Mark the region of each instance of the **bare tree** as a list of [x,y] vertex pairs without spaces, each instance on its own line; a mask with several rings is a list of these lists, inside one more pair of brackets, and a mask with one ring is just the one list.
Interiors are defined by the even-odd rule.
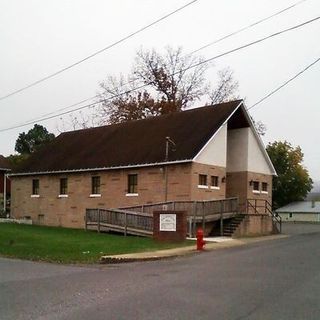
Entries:
[[81,129],[85,129],[99,125],[99,123],[97,123],[97,119],[96,117],[89,114],[85,114],[84,112],[81,111],[70,113],[67,119],[60,117],[60,121],[56,124],[56,130],[60,133],[67,131],[77,130]]
[[267,130],[267,129],[266,125],[262,122],[260,121],[256,121],[251,117],[252,120],[254,124],[255,128],[257,132],[260,136],[264,136]]
[[212,104],[216,104],[233,100],[238,99],[238,94],[237,94],[239,86],[238,82],[234,78],[233,72],[230,68],[226,68],[219,71],[218,72],[218,76],[219,78],[217,86],[211,91],[209,95],[210,97],[210,103]]
[[99,101],[101,101],[101,105],[96,114],[96,118],[100,119],[100,124],[111,123],[118,123],[146,118],[152,116],[156,116],[161,114],[160,107],[160,102],[154,100],[149,92],[145,90],[134,90],[138,83],[129,79],[125,81],[124,75],[120,75],[119,80],[111,76],[105,81],[99,84],[102,89],[102,91],[99,96]]
[[141,50],[137,52],[134,70],[134,76],[145,84],[149,84],[157,93],[157,100],[168,102],[173,109],[163,110],[164,113],[180,111],[188,106],[193,102],[200,99],[203,95],[207,93],[208,86],[206,83],[205,73],[209,67],[209,63],[204,63],[203,58],[190,55],[183,55],[182,48],[175,49],[167,47],[164,56],[154,50],[148,51]]
[[[110,76],[104,81],[100,83],[100,90],[99,100],[101,104],[96,116],[99,120],[100,124],[111,123],[116,123],[134,120],[181,111],[189,107],[196,101],[209,96],[209,83],[207,82],[205,73],[211,64],[205,62],[202,57],[190,55],[184,55],[181,47],[175,49],[167,47],[163,55],[154,50],[145,50],[141,49],[137,52],[132,72],[127,78],[122,75],[117,78]],[[229,69],[219,72],[219,81],[216,90],[212,92],[212,97],[216,95],[215,102],[223,102],[232,99],[239,85],[234,81],[232,72]],[[140,87],[140,91],[135,89]]]

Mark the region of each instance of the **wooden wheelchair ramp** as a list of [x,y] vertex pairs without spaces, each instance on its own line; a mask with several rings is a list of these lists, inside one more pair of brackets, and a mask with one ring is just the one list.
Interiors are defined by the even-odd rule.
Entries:
[[120,232],[126,235],[128,234],[144,236],[153,236],[153,211],[187,211],[188,235],[191,236],[195,234],[197,226],[202,226],[204,228],[206,223],[219,220],[223,227],[223,220],[229,219],[238,212],[238,198],[230,198],[228,199],[201,201],[173,201],[165,202],[113,209],[86,209],[85,220],[86,229],[101,231],[111,231]]
[[115,209],[86,209],[85,222],[86,230],[109,231],[121,232],[125,235],[129,234],[134,235],[147,236],[151,237],[153,234],[153,216],[147,214]]

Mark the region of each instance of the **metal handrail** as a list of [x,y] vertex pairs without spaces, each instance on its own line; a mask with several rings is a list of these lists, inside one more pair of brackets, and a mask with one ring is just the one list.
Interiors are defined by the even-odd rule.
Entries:
[[[282,230],[282,218],[276,213],[272,210],[272,206],[270,202],[268,200],[264,199],[247,199],[247,213],[249,213],[249,207],[253,209],[256,214],[262,214],[256,209],[260,208],[264,208],[265,210],[265,214],[272,216],[272,220],[277,224],[279,225],[279,231],[281,234]],[[258,205],[258,202],[263,202],[264,205]],[[254,205],[250,202],[253,201],[254,201]]]

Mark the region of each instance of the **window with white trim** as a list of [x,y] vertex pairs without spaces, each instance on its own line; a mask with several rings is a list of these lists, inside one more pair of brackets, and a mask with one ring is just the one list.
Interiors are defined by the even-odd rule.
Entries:
[[268,183],[264,182],[262,182],[261,189],[262,192],[267,193],[268,193]]
[[211,187],[219,188],[217,187],[219,187],[219,177],[217,176],[211,176]]
[[253,181],[253,192],[260,192],[260,185],[259,181]]
[[32,195],[39,195],[39,179],[33,179],[32,182]]
[[100,176],[92,176],[92,181],[91,192],[93,195],[97,195],[100,194]]
[[138,192],[138,174],[128,174],[128,194],[137,194]]
[[58,194],[63,195],[67,195],[68,191],[68,179],[66,178],[61,178],[60,181],[60,193]]
[[199,174],[199,181],[198,186],[203,187],[208,187],[207,180],[207,175],[201,174]]

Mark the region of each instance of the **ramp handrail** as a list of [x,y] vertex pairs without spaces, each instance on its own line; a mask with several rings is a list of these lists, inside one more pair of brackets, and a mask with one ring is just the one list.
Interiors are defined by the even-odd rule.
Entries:
[[186,201],[180,200],[176,201],[160,202],[157,203],[123,207],[119,208],[121,210],[131,210],[136,212],[147,213],[152,215],[153,211],[169,210],[176,211],[186,211],[188,216],[199,216],[226,213],[238,212],[238,198],[229,198],[225,199],[215,200],[193,201]]
[[139,230],[153,232],[153,216],[143,213],[139,213],[126,210],[112,209],[86,209],[85,220],[86,229],[89,224],[97,224],[98,230],[99,232],[102,225],[110,225],[117,226],[123,228],[124,234],[126,235],[129,228]]

